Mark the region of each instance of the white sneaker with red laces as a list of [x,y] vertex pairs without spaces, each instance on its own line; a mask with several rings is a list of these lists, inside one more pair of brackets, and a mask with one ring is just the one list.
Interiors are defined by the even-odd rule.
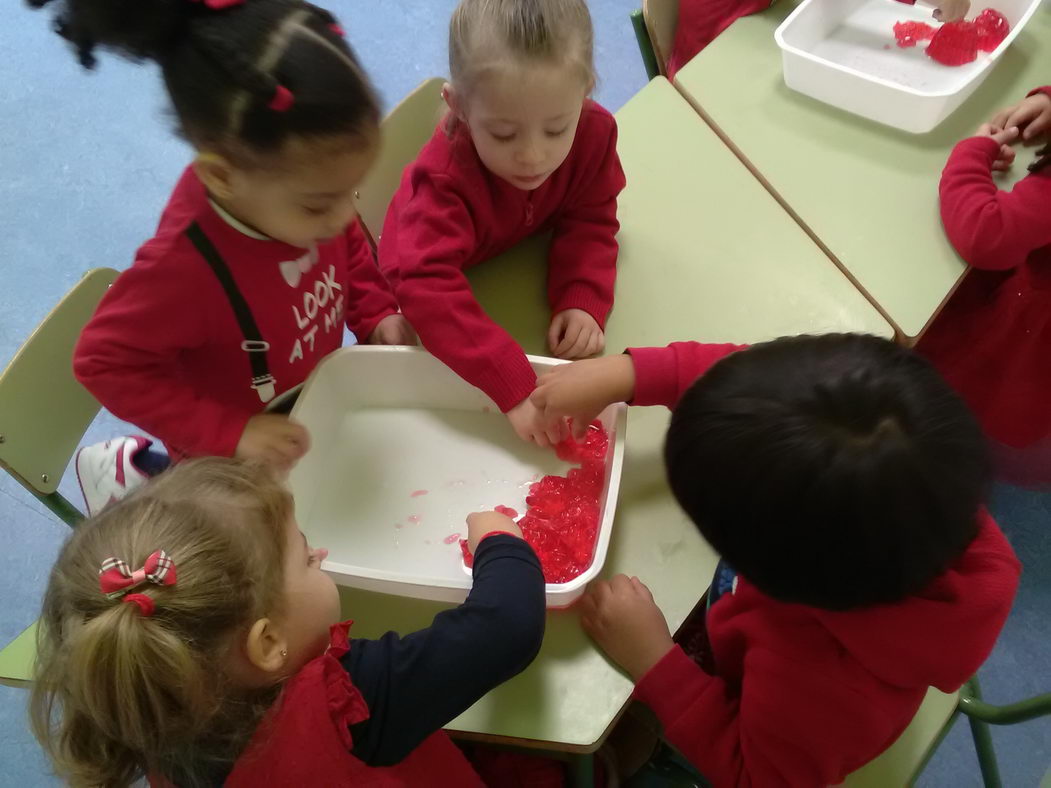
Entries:
[[136,454],[149,447],[153,441],[143,436],[138,435],[122,437],[82,448],[76,454],[76,471],[89,516],[97,514],[112,502],[120,500],[145,483],[150,477],[136,466],[134,461]]

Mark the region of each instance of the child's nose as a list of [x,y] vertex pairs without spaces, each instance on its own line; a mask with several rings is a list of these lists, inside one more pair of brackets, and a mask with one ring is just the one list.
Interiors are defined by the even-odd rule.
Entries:
[[543,161],[544,156],[542,148],[536,141],[530,140],[525,143],[518,151],[518,162],[524,165],[534,165]]

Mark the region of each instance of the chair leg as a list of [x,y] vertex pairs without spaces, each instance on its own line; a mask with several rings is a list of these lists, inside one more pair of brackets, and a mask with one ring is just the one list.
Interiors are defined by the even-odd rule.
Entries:
[[63,496],[56,492],[48,495],[37,495],[37,498],[54,514],[68,526],[74,527],[85,519],[84,515]]
[[[968,717],[971,732],[985,788],[1002,788],[998,765],[989,724],[973,717]],[[980,686],[976,675],[965,686],[964,691],[977,699],[981,699]]]
[[651,40],[647,31],[643,14],[641,10],[637,10],[631,13],[631,20],[646,73],[649,81],[660,75],[660,70]]
[[576,788],[593,788],[595,776],[594,773],[594,754],[575,754],[570,757],[570,785]]

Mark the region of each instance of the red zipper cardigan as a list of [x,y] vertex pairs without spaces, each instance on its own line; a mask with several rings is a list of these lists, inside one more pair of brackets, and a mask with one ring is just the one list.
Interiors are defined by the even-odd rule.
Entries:
[[378,248],[380,267],[392,283],[404,314],[415,328],[424,346],[468,382],[485,392],[504,413],[520,403],[535,388],[535,375],[518,343],[483,311],[471,291],[464,270],[503,252],[529,236],[551,229],[547,290],[553,314],[575,307],[588,312],[602,327],[613,304],[617,253],[616,199],[626,183],[616,150],[616,123],[611,114],[594,102],[586,101],[569,156],[544,184],[532,191],[521,190],[486,170],[463,123],[447,134],[443,123],[406,172],[388,210]]

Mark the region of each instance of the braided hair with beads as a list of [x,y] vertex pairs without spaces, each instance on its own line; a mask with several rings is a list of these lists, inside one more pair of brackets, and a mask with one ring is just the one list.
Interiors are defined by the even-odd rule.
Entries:
[[[152,60],[158,63],[177,118],[177,131],[197,148],[207,147],[237,157],[277,153],[290,138],[365,134],[379,122],[379,110],[374,90],[331,13],[316,6],[297,0],[62,0],[55,22],[55,30],[72,44],[80,61],[88,70],[96,66],[96,48],[108,49],[135,61]],[[40,8],[53,0],[29,0],[30,4]]]

